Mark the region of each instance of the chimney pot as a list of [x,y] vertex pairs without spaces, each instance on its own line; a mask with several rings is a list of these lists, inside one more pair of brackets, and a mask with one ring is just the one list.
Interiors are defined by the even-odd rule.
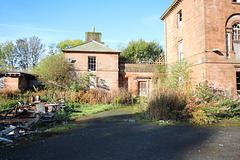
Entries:
[[92,32],[95,32],[95,27],[93,25],[92,30]]

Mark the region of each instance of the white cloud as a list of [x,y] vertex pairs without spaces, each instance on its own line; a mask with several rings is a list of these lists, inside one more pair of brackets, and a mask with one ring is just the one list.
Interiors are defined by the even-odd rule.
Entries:
[[44,28],[34,27],[19,25],[4,24],[0,24],[0,26],[15,28],[29,30],[45,31],[51,32],[55,32],[68,33],[81,33],[83,32],[75,31],[62,30],[56,29]]

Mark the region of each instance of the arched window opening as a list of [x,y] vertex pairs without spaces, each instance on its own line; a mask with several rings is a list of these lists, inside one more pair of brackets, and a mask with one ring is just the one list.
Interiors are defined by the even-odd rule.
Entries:
[[240,24],[234,24],[233,27],[233,41],[240,41]]
[[236,23],[232,26],[233,28],[232,36],[233,44],[233,49],[235,57],[236,58],[240,58],[240,23]]

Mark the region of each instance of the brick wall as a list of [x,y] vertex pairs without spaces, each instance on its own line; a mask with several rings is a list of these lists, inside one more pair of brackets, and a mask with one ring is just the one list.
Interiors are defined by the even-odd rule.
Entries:
[[[77,76],[78,77],[85,73],[91,73],[94,75],[96,75],[97,79],[99,82],[100,88],[104,88],[108,90],[114,89],[118,88],[118,69],[119,71],[118,64],[118,54],[92,53],[65,53],[65,55],[66,59],[71,58],[72,58],[73,61],[72,66],[73,64],[73,69]],[[88,72],[88,58],[89,56],[93,56],[96,57],[96,72]]]
[[125,89],[126,89],[134,95],[138,95],[139,91],[138,81],[143,81],[147,82],[148,88],[148,90],[149,94],[150,94],[153,88],[154,82],[156,79],[157,78],[160,82],[160,78],[163,77],[164,74],[162,73],[144,72],[120,72],[119,75],[120,78],[119,83],[122,83]]
[[18,90],[19,88],[19,77],[4,77],[4,89],[9,90]]

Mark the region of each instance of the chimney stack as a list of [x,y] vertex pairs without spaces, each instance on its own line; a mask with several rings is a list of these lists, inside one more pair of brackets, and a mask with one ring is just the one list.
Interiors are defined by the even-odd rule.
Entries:
[[95,28],[93,25],[92,30],[92,32],[86,32],[85,35],[85,42],[89,42],[93,40],[98,42],[101,43],[101,32],[95,32]]

